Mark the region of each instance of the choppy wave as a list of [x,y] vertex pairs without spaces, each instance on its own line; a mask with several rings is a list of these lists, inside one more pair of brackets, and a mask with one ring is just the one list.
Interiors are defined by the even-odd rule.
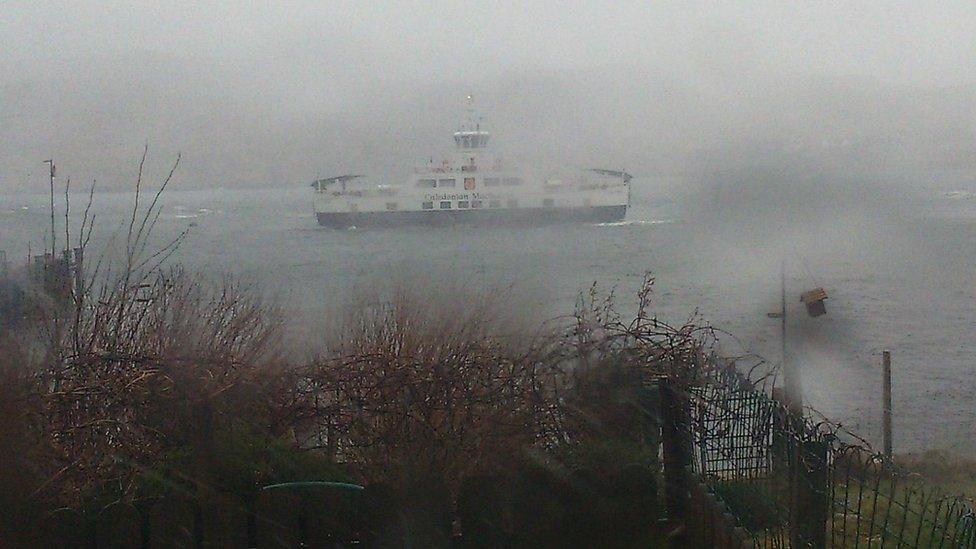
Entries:
[[668,224],[673,223],[673,220],[668,219],[654,220],[641,220],[627,220],[615,222],[607,222],[594,224],[598,227],[613,227],[622,226],[647,225]]
[[175,219],[196,219],[205,216],[223,214],[222,210],[216,209],[217,210],[206,208],[197,208],[195,212],[191,209],[184,206],[176,206],[173,208],[174,212],[172,217]]
[[968,191],[950,191],[942,194],[943,198],[950,199],[961,199],[968,200],[976,198],[976,192]]

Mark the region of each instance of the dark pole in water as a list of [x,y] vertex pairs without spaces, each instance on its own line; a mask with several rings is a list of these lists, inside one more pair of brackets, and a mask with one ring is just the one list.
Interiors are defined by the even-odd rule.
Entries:
[[882,356],[883,360],[883,436],[884,454],[889,461],[892,457],[892,405],[891,382],[891,352],[885,349]]

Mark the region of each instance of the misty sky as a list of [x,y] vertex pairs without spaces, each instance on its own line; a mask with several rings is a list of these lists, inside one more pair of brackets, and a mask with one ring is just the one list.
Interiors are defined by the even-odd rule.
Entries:
[[752,2],[748,3],[634,2],[286,2],[266,3],[0,2],[0,192],[42,185],[42,159],[57,158],[63,174],[85,181],[96,177],[110,188],[131,182],[143,144],[151,144],[153,168],[161,169],[181,150],[185,161],[178,181],[181,186],[299,185],[320,176],[359,170],[384,177],[447,150],[467,92],[474,93],[501,150],[523,163],[545,162],[624,167],[639,174],[676,173],[743,167],[769,159],[801,158],[817,165],[871,171],[918,167],[976,169],[976,13],[973,2]]

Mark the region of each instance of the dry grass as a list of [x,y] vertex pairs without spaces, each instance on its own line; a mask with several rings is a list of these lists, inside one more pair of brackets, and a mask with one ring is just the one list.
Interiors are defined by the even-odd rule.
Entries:
[[933,450],[920,453],[895,455],[895,462],[907,470],[918,474],[926,483],[938,488],[942,492],[946,494],[961,495],[972,500],[976,500],[976,460],[963,456],[939,450]]

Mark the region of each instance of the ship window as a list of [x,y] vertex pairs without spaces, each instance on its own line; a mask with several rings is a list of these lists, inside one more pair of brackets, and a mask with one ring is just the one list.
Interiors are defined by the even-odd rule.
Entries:
[[469,206],[469,202],[467,201],[459,201],[458,204],[458,208],[461,209],[468,208]]
[[518,206],[518,201],[514,199],[509,199],[507,202],[507,207],[510,208],[517,208]]
[[397,207],[397,203],[395,202],[389,202],[387,203],[386,204],[386,209],[389,211],[394,211],[398,209]]
[[423,202],[422,207],[423,209],[428,210],[433,209],[433,202],[427,201],[428,202]]
[[498,186],[500,184],[500,180],[498,178],[492,177],[488,177],[484,179],[484,185],[488,187],[494,186]]
[[554,205],[554,200],[549,198],[543,200],[543,206],[546,207],[553,207]]
[[452,188],[456,186],[456,182],[455,179],[440,179],[437,184],[438,187],[447,187]]
[[497,208],[501,207],[501,201],[499,200],[490,200],[489,205],[490,208]]
[[509,178],[504,178],[503,183],[504,185],[509,186],[514,186],[521,185],[522,182],[520,178],[511,177]]
[[417,181],[416,186],[420,188],[435,188],[437,184],[435,179],[421,179]]
[[473,177],[468,177],[464,179],[464,189],[467,190],[474,190],[475,188],[475,178]]
[[471,207],[474,208],[481,208],[482,206],[482,201],[480,200],[473,200],[471,203]]
[[440,204],[440,209],[451,209],[451,202],[449,201],[441,201]]

